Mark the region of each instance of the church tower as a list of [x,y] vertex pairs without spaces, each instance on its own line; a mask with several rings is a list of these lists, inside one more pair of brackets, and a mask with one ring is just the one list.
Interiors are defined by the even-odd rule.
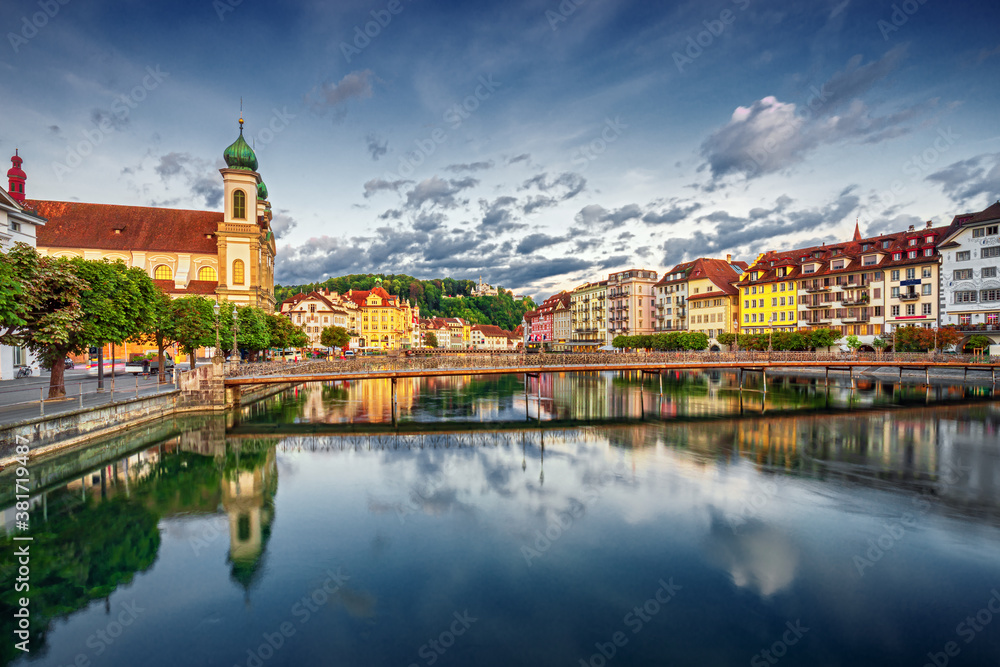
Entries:
[[8,191],[12,198],[20,204],[23,204],[25,200],[25,188],[26,174],[20,167],[24,160],[19,157],[17,149],[11,159],[13,167],[7,171],[7,175],[9,183],[8,187]]
[[240,136],[223,153],[227,167],[220,170],[224,184],[224,219],[219,225],[217,233],[220,271],[218,293],[226,299],[241,305],[255,305],[269,312],[274,310],[273,281],[275,249],[274,238],[270,228],[271,212],[267,196],[267,189],[257,171],[258,162],[254,151],[243,137],[243,118],[240,117]]

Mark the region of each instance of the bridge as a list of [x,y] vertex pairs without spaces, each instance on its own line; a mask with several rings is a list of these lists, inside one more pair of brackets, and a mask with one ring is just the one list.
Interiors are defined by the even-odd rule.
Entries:
[[640,354],[494,354],[470,353],[466,355],[424,358],[410,357],[381,357],[295,363],[275,362],[228,365],[224,371],[226,388],[276,384],[385,379],[396,380],[406,378],[500,374],[522,374],[530,376],[552,373],[580,373],[604,371],[633,371],[656,374],[673,371],[716,370],[736,370],[742,380],[743,373],[756,372],[766,376],[769,369],[822,370],[828,383],[830,372],[848,372],[853,378],[854,372],[889,368],[897,371],[901,381],[905,373],[923,372],[925,382],[929,382],[931,370],[960,370],[964,381],[972,376],[973,382],[995,384],[1000,358],[965,355],[937,355],[902,353],[843,355],[833,355],[804,352],[781,352],[693,353],[680,352]]

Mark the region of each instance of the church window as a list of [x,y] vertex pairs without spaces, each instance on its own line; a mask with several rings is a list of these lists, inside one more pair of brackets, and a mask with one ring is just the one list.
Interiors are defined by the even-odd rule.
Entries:
[[246,196],[243,190],[234,190],[233,197],[233,218],[246,220]]
[[162,264],[157,266],[154,271],[154,279],[159,280],[171,280],[173,277],[171,267]]
[[245,273],[244,262],[237,258],[233,263],[233,268],[232,275],[233,273],[232,281],[234,285],[241,285],[245,284]]
[[198,280],[203,281],[217,281],[218,277],[215,268],[210,266],[206,266],[199,269],[198,276]]

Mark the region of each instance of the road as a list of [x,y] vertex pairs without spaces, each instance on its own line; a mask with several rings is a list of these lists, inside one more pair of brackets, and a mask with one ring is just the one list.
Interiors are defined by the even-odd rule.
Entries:
[[[103,392],[97,392],[97,378],[89,375],[87,369],[65,370],[65,381],[67,392],[67,399],[56,401],[45,401],[44,414],[49,415],[78,410],[81,406],[80,394],[82,389],[82,407],[92,407],[139,396],[145,396],[173,390],[174,384],[158,385],[156,376],[148,377],[136,377],[119,374],[116,378],[106,377]],[[49,374],[43,371],[43,375],[0,382],[0,425],[31,419],[42,415],[41,397],[48,394]]]

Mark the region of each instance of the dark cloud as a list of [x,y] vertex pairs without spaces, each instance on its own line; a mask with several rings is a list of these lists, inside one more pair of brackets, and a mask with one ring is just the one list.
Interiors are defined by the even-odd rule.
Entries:
[[523,182],[518,189],[523,190],[535,188],[543,192],[548,192],[559,189],[565,190],[559,197],[562,201],[570,199],[583,192],[586,187],[587,181],[583,176],[575,172],[564,172],[550,182],[546,171]]
[[446,170],[454,173],[465,172],[463,171],[473,172],[492,169],[495,164],[493,160],[486,161],[479,161],[471,163],[467,163],[453,164],[446,167]]
[[575,221],[584,228],[591,229],[600,224],[610,222],[616,224],[620,224],[629,220],[641,218],[643,214],[642,208],[636,204],[630,204],[617,209],[609,210],[599,205],[593,204],[585,207],[576,214]]
[[494,235],[525,227],[526,225],[518,222],[513,213],[513,208],[517,202],[516,198],[508,196],[501,196],[491,202],[487,200],[480,200],[479,202],[482,213],[481,226],[487,234]]
[[542,233],[535,233],[524,237],[518,244],[516,248],[516,253],[525,255],[530,254],[540,249],[565,242],[567,237],[555,237]]
[[521,162],[525,162],[530,161],[531,155],[527,153],[524,153],[508,159],[506,164],[510,165]]
[[1000,153],[985,153],[949,165],[942,169],[927,176],[926,180],[940,185],[945,194],[953,201],[962,205],[980,204],[995,200],[1000,193]]
[[183,153],[172,152],[160,157],[158,164],[153,169],[161,178],[165,178],[179,174],[184,171],[184,166],[190,162],[192,158],[189,154]]
[[279,240],[283,239],[291,230],[297,226],[297,221],[289,215],[287,210],[283,210],[273,215],[270,225],[276,239]]
[[653,225],[668,224],[674,224],[682,221],[686,219],[693,213],[701,208],[703,204],[697,203],[693,203],[686,205],[680,204],[676,200],[672,200],[670,204],[664,209],[657,211],[651,210],[644,214],[642,218],[643,222]]
[[367,150],[371,156],[373,161],[377,161],[388,152],[388,140],[382,138],[375,133],[369,133],[365,138]]
[[379,219],[384,220],[394,219],[398,219],[402,218],[403,211],[399,209],[390,209],[385,211],[379,215]]

